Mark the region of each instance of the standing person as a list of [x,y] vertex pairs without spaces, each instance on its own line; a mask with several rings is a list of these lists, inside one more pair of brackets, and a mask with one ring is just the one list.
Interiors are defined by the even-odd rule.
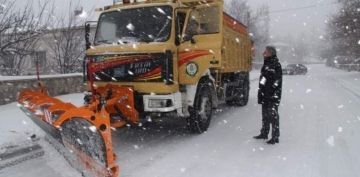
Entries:
[[267,46],[264,52],[263,51],[264,63],[261,72],[258,91],[258,103],[262,105],[262,126],[260,135],[253,137],[256,139],[267,139],[269,134],[270,124],[272,128],[272,138],[266,143],[271,144],[279,143],[280,130],[279,129],[279,120],[278,107],[280,103],[281,98],[282,86],[282,70],[281,65],[277,56],[275,47],[271,46]]

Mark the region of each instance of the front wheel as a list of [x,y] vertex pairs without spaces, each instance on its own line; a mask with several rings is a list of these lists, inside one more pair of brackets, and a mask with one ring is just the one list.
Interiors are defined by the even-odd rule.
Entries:
[[212,85],[210,81],[206,81],[199,84],[199,87],[197,91],[195,99],[193,108],[190,109],[190,116],[187,121],[187,124],[189,128],[192,133],[197,133],[199,134],[204,132],[207,131],[208,127],[209,127],[212,115],[212,109],[213,105],[212,101],[211,86]]

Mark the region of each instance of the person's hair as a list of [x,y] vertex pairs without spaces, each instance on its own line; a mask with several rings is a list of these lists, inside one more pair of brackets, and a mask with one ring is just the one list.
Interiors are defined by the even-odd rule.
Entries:
[[268,50],[271,54],[271,56],[276,56],[277,54],[276,48],[273,46],[266,46],[266,50]]

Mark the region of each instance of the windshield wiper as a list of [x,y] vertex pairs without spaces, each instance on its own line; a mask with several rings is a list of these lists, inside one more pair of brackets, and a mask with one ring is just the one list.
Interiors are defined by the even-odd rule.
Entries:
[[167,18],[166,22],[157,35],[156,34],[155,41],[160,41],[158,40],[162,38],[159,38],[161,34],[165,31],[166,27],[168,27],[170,20],[168,19]]
[[140,41],[142,42],[149,43],[154,41],[155,40],[148,35],[143,35],[145,36],[141,36]]

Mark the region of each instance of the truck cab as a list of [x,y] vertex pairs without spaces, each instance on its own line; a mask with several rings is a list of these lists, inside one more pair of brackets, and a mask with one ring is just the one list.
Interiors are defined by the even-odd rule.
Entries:
[[131,2],[127,1],[119,2],[115,1],[112,6],[105,7],[98,20],[94,41],[87,47],[86,56],[86,61],[92,61],[99,69],[87,77],[93,79],[96,87],[104,86],[109,83],[132,88],[135,92],[134,97],[136,102],[135,107],[143,119],[166,115],[178,116],[186,119],[191,130],[200,133],[206,131],[210,123],[212,111],[219,104],[223,102],[232,105],[244,106],[247,102],[249,85],[248,76],[251,66],[251,42],[246,27],[227,14],[223,12],[223,0],[202,1],[198,0],[150,0],[139,2]]

